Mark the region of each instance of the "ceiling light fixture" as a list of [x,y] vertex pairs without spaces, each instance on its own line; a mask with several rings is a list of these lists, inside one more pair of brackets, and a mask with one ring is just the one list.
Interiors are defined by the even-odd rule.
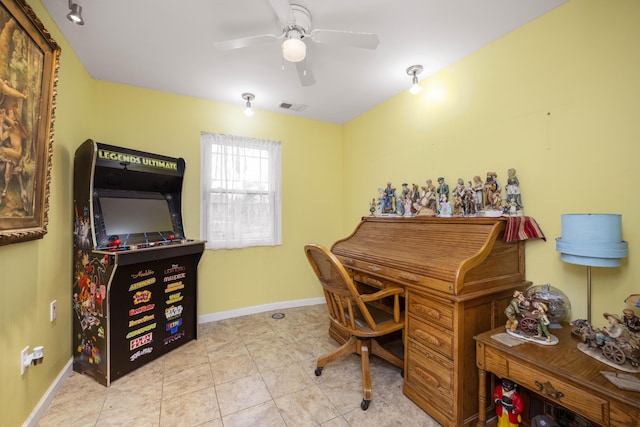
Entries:
[[252,110],[251,105],[251,101],[255,100],[255,95],[251,93],[244,93],[243,92],[242,97],[246,102],[246,107],[243,112],[247,117],[251,117],[256,113]]
[[419,93],[423,89],[418,83],[418,79],[417,75],[423,71],[423,65],[414,65],[409,67],[408,67],[406,71],[408,75],[412,76],[412,85],[409,90],[411,94],[415,95]]
[[302,40],[302,33],[294,28],[287,31],[286,38],[282,45],[282,51],[284,59],[290,62],[296,63],[304,60],[306,55],[306,44]]
[[70,11],[66,16],[70,21],[78,25],[84,25],[84,22],[81,15],[82,13],[82,7],[76,3],[74,3],[70,0],[69,1],[69,6]]

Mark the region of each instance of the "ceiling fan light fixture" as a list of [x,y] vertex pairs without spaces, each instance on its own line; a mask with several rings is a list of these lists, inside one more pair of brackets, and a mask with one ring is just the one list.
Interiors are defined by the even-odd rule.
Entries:
[[243,92],[242,97],[246,102],[246,106],[243,112],[247,117],[252,117],[255,113],[253,110],[251,106],[251,101],[255,100],[255,95],[251,93],[244,93]]
[[287,61],[295,63],[300,62],[305,59],[306,53],[306,44],[299,38],[286,38],[282,45],[282,50],[283,56]]
[[408,75],[412,76],[412,85],[409,90],[411,94],[415,95],[422,91],[423,88],[418,84],[418,79],[417,75],[423,71],[423,65],[414,65],[409,67],[408,67],[406,71]]
[[84,21],[82,17],[82,8],[80,5],[69,0],[69,7],[70,11],[66,16],[70,21],[78,25],[84,25]]

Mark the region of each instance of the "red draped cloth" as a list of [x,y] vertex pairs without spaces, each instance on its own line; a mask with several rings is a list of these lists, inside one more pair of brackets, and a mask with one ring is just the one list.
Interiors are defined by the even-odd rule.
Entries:
[[537,223],[532,217],[524,216],[509,216],[507,219],[507,223],[503,239],[506,242],[511,242],[529,239],[539,238],[546,241],[544,234]]

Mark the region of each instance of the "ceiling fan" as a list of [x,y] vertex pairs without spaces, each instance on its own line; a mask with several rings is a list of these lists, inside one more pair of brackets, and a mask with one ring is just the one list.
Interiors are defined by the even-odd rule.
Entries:
[[289,0],[268,0],[277,17],[282,28],[281,34],[265,34],[218,42],[213,45],[220,50],[230,50],[271,43],[283,39],[282,47],[283,59],[295,63],[300,81],[303,86],[311,86],[316,82],[309,65],[306,43],[310,42],[348,46],[375,50],[380,41],[377,34],[369,33],[333,30],[319,29],[311,29],[312,25],[311,14],[305,7],[294,4],[289,4]]

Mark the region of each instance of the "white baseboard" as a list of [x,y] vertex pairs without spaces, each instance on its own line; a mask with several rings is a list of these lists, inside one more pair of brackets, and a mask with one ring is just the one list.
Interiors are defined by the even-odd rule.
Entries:
[[314,298],[302,300],[287,301],[244,308],[222,312],[220,312],[203,315],[198,315],[198,323],[207,323],[241,316],[274,310],[322,304],[326,304],[325,297],[320,297],[318,298]]
[[73,358],[70,358],[61,371],[49,387],[27,419],[23,422],[23,427],[35,427],[43,416],[51,404],[57,393],[62,386],[65,379],[72,373],[72,368]]

